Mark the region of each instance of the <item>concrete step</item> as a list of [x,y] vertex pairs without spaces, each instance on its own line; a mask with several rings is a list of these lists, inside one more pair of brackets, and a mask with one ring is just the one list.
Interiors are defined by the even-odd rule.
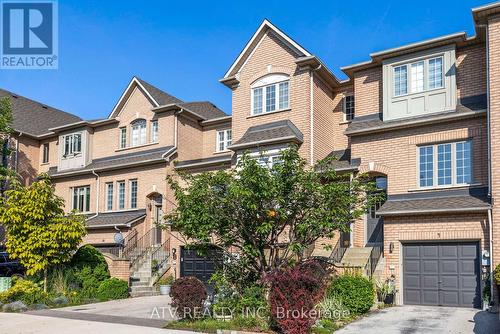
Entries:
[[131,291],[136,292],[141,292],[156,291],[156,287],[147,286],[141,287],[132,286],[130,289]]
[[159,292],[157,291],[150,291],[146,292],[130,292],[130,296],[134,298],[135,297],[139,297],[154,296],[159,295]]
[[371,253],[373,247],[349,247],[346,251],[341,261],[341,264],[349,266],[364,267],[367,263]]

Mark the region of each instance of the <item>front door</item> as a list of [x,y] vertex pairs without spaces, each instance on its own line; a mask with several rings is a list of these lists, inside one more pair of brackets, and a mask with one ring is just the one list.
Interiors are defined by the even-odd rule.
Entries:
[[387,185],[387,178],[381,176],[374,179],[376,186],[377,192],[383,194],[384,199],[370,207],[368,209],[366,213],[366,242],[367,246],[373,246],[378,245],[383,243],[383,218],[377,215],[377,211],[383,204],[385,202]]

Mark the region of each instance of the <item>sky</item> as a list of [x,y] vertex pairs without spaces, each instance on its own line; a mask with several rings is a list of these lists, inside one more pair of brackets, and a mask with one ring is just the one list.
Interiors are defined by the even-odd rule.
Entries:
[[368,60],[370,53],[447,34],[464,31],[469,35],[475,35],[470,9],[489,3],[484,1],[447,0],[443,1],[338,1],[258,1],[193,1],[59,0],[59,68],[55,70],[0,70],[0,87],[77,115],[84,119],[106,118],[134,75],[185,101],[210,101],[229,114],[231,113],[231,91],[219,82],[265,17],[310,52],[320,58],[339,79],[346,79],[340,67]]

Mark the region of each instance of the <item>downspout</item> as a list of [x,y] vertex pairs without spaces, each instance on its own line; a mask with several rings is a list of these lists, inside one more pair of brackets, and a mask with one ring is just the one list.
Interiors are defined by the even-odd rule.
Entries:
[[[492,197],[492,183],[491,148],[491,123],[490,96],[490,72],[489,67],[490,63],[489,58],[489,28],[487,24],[477,26],[485,28],[486,36],[486,71],[487,79],[486,83],[487,105],[487,144],[488,166],[488,198],[490,198],[492,206],[494,203]],[[492,274],[494,261],[493,260],[493,236],[492,221],[493,223],[492,214],[492,208],[488,209],[489,244],[490,262],[490,292],[493,299],[494,293],[494,286]]]
[[99,208],[100,182],[100,176],[94,171],[96,170],[91,170],[92,174],[96,176],[97,191],[96,192],[96,213],[92,216],[87,219],[88,220],[89,220],[98,216],[99,212]]
[[310,166],[314,166],[314,72],[318,70],[322,67],[321,63],[317,68],[313,69],[310,70]]

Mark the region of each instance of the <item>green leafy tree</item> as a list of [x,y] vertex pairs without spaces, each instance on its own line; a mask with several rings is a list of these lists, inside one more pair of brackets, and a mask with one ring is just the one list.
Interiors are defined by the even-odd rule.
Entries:
[[8,143],[13,130],[12,129],[12,117],[11,102],[9,98],[5,97],[6,98],[0,98],[0,195],[4,193],[6,181],[8,177],[13,175],[13,171],[8,168],[8,159],[11,153]]
[[295,146],[282,152],[279,163],[270,168],[259,165],[256,160],[247,155],[243,156],[234,170],[210,172],[193,175],[187,174],[179,174],[180,178],[174,175],[167,178],[168,182],[173,190],[178,204],[175,210],[166,217],[172,222],[172,229],[179,231],[185,240],[202,248],[214,245],[222,250],[237,249],[240,257],[239,263],[247,273],[254,273],[259,278],[294,261],[300,262],[305,259],[307,248],[321,238],[332,237],[336,231],[348,231],[350,222],[362,215],[367,205],[376,200],[375,196],[365,196],[374,190],[374,184],[364,177],[360,176],[350,179],[349,175],[336,174],[329,166],[332,159],[324,159],[311,169],[300,156]]
[[64,200],[56,195],[50,180],[47,175],[41,175],[37,181],[26,187],[14,181],[10,189],[6,191],[5,198],[0,199],[0,224],[6,225],[7,233],[7,240],[6,244],[7,250],[13,258],[17,258],[26,269],[27,275],[33,275],[44,272],[44,289],[47,289],[47,272],[49,268],[68,262],[77,248],[86,232],[84,224],[84,217],[73,212],[68,215],[64,213]]

